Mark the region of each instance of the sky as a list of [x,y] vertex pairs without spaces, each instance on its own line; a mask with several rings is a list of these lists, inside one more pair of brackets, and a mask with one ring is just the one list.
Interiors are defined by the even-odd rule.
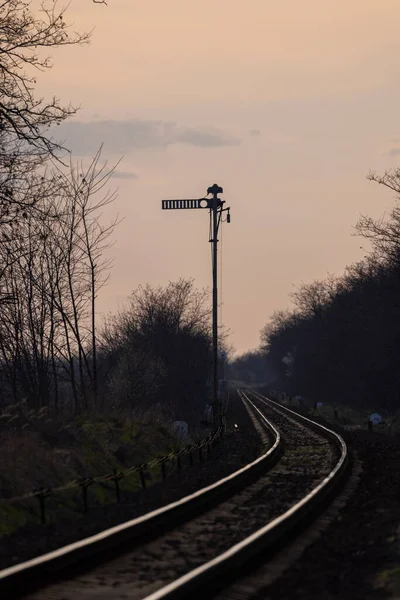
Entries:
[[38,78],[38,93],[82,106],[76,117],[57,128],[57,134],[72,149],[74,158],[88,161],[103,142],[103,157],[110,165],[123,157],[110,186],[118,189],[118,199],[103,217],[109,220],[117,211],[123,219],[115,235],[114,264],[109,285],[101,291],[98,304],[100,314],[117,311],[138,284],[164,285],[181,277],[193,277],[197,287],[212,287],[207,211],[161,211],[161,199],[202,197],[214,182],[223,187],[226,205],[231,207],[231,224],[224,224],[220,237],[222,252],[222,323],[230,332],[230,342],[239,354],[259,346],[260,331],[274,311],[290,308],[290,295],[301,283],[325,278],[328,273],[341,274],[345,266],[363,257],[367,243],[351,234],[361,213],[379,217],[395,202],[392,192],[365,179],[369,171],[395,168],[400,158],[400,38],[398,34],[400,3],[396,0],[278,0],[108,0],[108,6],[94,4],[89,0],[72,0],[67,15],[77,31],[94,29],[90,45],[55,50],[53,69]]

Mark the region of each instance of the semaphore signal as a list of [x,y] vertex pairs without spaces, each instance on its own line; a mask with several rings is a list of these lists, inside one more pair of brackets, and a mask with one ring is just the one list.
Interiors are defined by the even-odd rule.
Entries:
[[217,195],[223,193],[223,188],[215,184],[207,189],[207,196],[212,195],[211,199],[206,197],[198,199],[180,199],[162,200],[162,210],[179,210],[208,209],[210,214],[211,227],[212,235],[209,240],[212,244],[212,277],[213,281],[212,304],[212,326],[213,348],[213,403],[214,425],[216,428],[222,425],[221,419],[220,402],[218,384],[218,318],[217,314],[218,304],[217,273],[217,262],[218,232],[222,219],[223,212],[227,212],[226,222],[230,223],[230,207],[224,208],[225,201],[220,199]]

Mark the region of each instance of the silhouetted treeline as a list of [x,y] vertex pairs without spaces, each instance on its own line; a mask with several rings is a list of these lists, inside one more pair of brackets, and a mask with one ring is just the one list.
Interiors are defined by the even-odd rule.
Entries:
[[269,383],[273,378],[273,374],[271,362],[265,352],[261,350],[253,350],[255,351],[250,351],[229,361],[226,368],[226,379],[253,384]]
[[[370,241],[372,249],[363,260],[348,267],[342,276],[336,277],[330,276],[325,280],[302,285],[292,296],[294,307],[291,311],[275,313],[261,332],[262,346],[261,351],[275,374],[270,381],[270,386],[292,395],[299,394],[314,401],[320,400],[348,404],[360,408],[374,408],[393,412],[399,409],[400,374],[400,207],[397,201],[389,215],[378,220],[363,216],[356,225],[356,234]],[[369,178],[400,194],[400,170],[388,172],[382,177],[372,174]]]
[[132,293],[127,308],[108,320],[103,332],[99,368],[102,375],[100,386],[103,391],[103,405],[110,407],[115,411],[137,410],[156,403],[161,404],[175,418],[197,423],[207,401],[207,381],[211,373],[212,359],[211,348],[209,291],[195,289],[193,280],[182,279],[162,287],[141,286]]

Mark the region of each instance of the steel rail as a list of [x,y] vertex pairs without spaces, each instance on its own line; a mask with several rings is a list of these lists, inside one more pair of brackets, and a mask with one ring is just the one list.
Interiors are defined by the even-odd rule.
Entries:
[[75,565],[82,565],[83,561],[91,561],[105,554],[120,551],[121,544],[129,544],[130,548],[145,538],[156,537],[172,529],[195,515],[200,514],[211,505],[216,505],[241,489],[251,480],[255,478],[276,462],[281,454],[282,448],[280,433],[268,420],[249,398],[244,399],[241,395],[242,401],[247,402],[251,405],[263,424],[273,436],[274,443],[268,450],[255,460],[238,470],[214,483],[176,501],[141,516],[35,558],[4,569],[0,571],[0,596],[11,600],[43,586],[44,583],[51,583],[65,569],[73,569]]
[[285,406],[262,395],[258,392],[250,392],[253,396],[267,404],[273,405],[278,411],[288,414],[307,425],[310,428],[319,433],[324,432],[325,437],[330,439],[339,445],[342,454],[348,448],[342,437],[332,430],[321,424],[316,422],[309,418]]
[[[286,413],[334,442],[340,450],[340,457],[335,466],[327,476],[309,493],[285,512],[246,538],[218,556],[144,598],[143,600],[176,600],[192,596],[196,597],[200,590],[212,582],[225,576],[228,571],[232,573],[261,550],[273,550],[274,545],[280,541],[292,530],[308,517],[314,511],[321,507],[328,496],[341,482],[349,466],[349,452],[346,444],[340,435],[322,425],[256,393],[252,392],[254,396],[266,404],[270,403],[282,412]],[[247,395],[239,390],[237,391],[251,402]]]

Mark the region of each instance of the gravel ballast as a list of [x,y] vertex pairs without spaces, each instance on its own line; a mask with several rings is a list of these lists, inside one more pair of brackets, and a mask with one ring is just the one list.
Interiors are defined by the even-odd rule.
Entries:
[[370,600],[400,597],[400,439],[390,439],[387,435],[356,430],[355,432],[341,432],[363,463],[358,487],[338,515],[324,532],[276,582],[256,595],[251,596],[252,600],[280,600],[288,598],[292,600]]

